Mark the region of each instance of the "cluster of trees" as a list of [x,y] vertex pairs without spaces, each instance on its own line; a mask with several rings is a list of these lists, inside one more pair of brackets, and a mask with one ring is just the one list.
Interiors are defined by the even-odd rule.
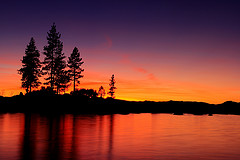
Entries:
[[[22,77],[21,82],[22,80],[22,88],[25,88],[27,93],[32,92],[32,88],[37,88],[42,84],[39,79],[40,77],[44,76],[46,81],[43,84],[49,86],[51,90],[58,94],[63,91],[64,91],[70,86],[70,82],[73,81],[73,92],[77,91],[76,90],[76,85],[80,83],[80,78],[83,78],[82,72],[85,70],[81,67],[83,63],[81,56],[80,58],[80,53],[77,47],[74,48],[66,63],[66,57],[63,52],[63,43],[60,39],[62,35],[58,32],[57,32],[55,23],[54,22],[50,29],[47,33],[47,37],[48,45],[44,46],[44,50],[43,54],[45,55],[43,63],[40,60],[40,53],[35,44],[34,38],[31,38],[30,42],[27,46],[25,53],[22,60],[22,68],[17,71]],[[114,98],[115,88],[116,90],[114,75],[111,76],[110,83],[110,91],[108,92],[112,98]],[[101,97],[105,97],[105,89],[101,86],[98,93]]]
[[[109,94],[111,98],[115,98],[115,89],[117,89],[115,86],[116,80],[115,82],[114,74],[113,74],[110,79],[110,81],[109,86],[110,86],[108,94]],[[97,93],[99,97],[103,98],[106,94],[106,92],[103,86],[101,86],[98,91]]]

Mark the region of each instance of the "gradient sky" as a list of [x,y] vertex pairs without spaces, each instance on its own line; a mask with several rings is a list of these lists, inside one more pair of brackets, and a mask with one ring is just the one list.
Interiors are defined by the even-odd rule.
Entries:
[[[6,96],[17,94],[21,91],[21,76],[17,74],[17,69],[21,68],[21,62],[26,46],[29,42],[31,37],[35,37],[37,49],[42,53],[43,46],[47,44],[46,35],[54,21],[57,25],[57,29],[62,35],[65,56],[69,56],[75,46],[79,48],[84,61],[84,77],[79,88],[91,88],[98,89],[102,84],[107,91],[110,77],[114,73],[117,83],[116,97],[121,99],[134,100],[149,100],[162,101],[169,100],[202,101],[212,103],[221,103],[228,100],[240,101],[240,1],[232,0],[201,0],[197,1],[175,0],[158,1],[152,0],[113,0],[109,1],[89,0],[85,1],[77,0],[53,1],[45,0],[38,1],[30,0],[17,1],[9,0],[2,0],[0,6],[0,94]],[[41,60],[45,56],[41,54]]]

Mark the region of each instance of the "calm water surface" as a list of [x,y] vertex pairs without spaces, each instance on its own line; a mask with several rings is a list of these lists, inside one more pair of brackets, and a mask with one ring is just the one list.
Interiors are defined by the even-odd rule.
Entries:
[[114,115],[74,115],[70,114],[50,116],[35,114],[0,114],[0,160],[15,160],[26,159],[37,160],[70,159],[74,160],[83,159],[94,159],[98,160],[105,159],[137,159],[164,159],[162,160],[175,159],[179,160],[188,159],[199,159],[203,160],[208,159],[229,160],[240,159],[240,116],[230,115],[199,116],[189,115],[185,115],[179,116],[167,114],[144,114]]

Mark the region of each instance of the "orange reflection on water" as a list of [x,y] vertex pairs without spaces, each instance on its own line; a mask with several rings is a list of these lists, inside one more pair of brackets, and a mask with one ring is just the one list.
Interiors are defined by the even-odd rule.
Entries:
[[239,149],[240,145],[240,116],[228,115],[200,116],[189,115],[177,116],[166,114],[140,114],[118,115],[76,115],[72,114],[58,115],[18,114],[0,114],[0,159],[60,159],[140,159],[240,159]]
[[22,137],[24,130],[24,114],[0,114],[0,159],[16,159],[19,155],[21,147],[19,145],[20,141],[22,141]]

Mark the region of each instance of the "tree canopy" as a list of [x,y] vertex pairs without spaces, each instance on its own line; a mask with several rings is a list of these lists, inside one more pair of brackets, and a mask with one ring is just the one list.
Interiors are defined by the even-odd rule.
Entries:
[[68,56],[68,66],[70,70],[69,71],[71,80],[73,80],[73,89],[74,87],[73,91],[75,92],[76,88],[75,90],[76,83],[79,84],[80,84],[80,83],[79,79],[83,77],[84,76],[80,74],[85,70],[81,68],[81,65],[85,62],[83,62],[81,57],[80,59],[80,53],[77,47],[76,46],[73,50],[73,51],[70,56],[69,58]]
[[67,65],[66,64],[64,53],[62,52],[63,50],[63,42],[59,39],[61,38],[61,34],[58,32],[57,32],[55,23],[53,23],[49,32],[47,32],[47,37],[48,43],[45,47],[44,45],[44,50],[43,54],[45,55],[44,62],[43,61],[44,67],[41,69],[45,72],[43,73],[48,76],[44,79],[48,82],[44,83],[48,85],[50,84],[50,87],[57,90],[57,93],[68,86],[67,84],[69,81],[68,75],[65,69]]
[[22,80],[22,87],[25,88],[27,93],[32,91],[32,88],[34,88],[38,87],[41,83],[39,80],[39,77],[41,77],[41,69],[40,55],[35,45],[35,41],[33,37],[32,37],[25,51],[25,56],[23,56],[22,63],[22,68],[18,70],[18,72],[21,76],[22,74],[21,82]]

